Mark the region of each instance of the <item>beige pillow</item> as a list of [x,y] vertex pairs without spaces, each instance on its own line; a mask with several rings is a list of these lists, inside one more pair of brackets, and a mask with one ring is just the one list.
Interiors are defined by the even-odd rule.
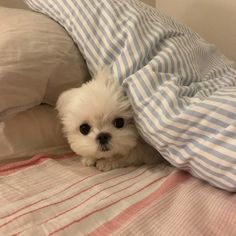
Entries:
[[63,136],[61,132],[61,126],[55,110],[51,107],[47,105],[40,105],[20,113],[1,122],[0,123],[0,163],[12,161],[16,159],[23,158],[31,157],[36,154],[42,153],[49,154],[55,154],[62,153],[71,152],[66,140]]
[[49,18],[41,14],[25,10],[4,8],[0,7],[0,92],[0,121],[10,115],[37,105],[43,102],[54,105],[58,97],[61,92],[72,87],[80,86],[89,77],[86,65],[81,55],[72,40],[61,26]]

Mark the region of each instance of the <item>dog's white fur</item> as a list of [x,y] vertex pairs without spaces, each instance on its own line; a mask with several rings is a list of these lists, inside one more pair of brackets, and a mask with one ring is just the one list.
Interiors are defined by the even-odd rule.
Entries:
[[[79,88],[76,88],[63,92],[60,96],[57,103],[57,109],[63,125],[64,132],[73,151],[82,157],[83,164],[88,166],[95,165],[99,170],[106,171],[116,168],[125,167],[131,165],[140,165],[144,163],[151,163],[160,161],[160,154],[140,137],[134,124],[131,106],[126,96],[124,95],[122,87],[117,84],[107,69],[103,69],[90,81],[86,83]],[[109,133],[111,137],[108,144],[109,150],[103,151],[97,140],[97,136],[103,132]],[[123,128],[116,128],[113,120],[119,117],[125,119],[125,124]],[[87,135],[83,135],[80,131],[80,126],[85,123],[89,124],[91,127],[90,131]]]

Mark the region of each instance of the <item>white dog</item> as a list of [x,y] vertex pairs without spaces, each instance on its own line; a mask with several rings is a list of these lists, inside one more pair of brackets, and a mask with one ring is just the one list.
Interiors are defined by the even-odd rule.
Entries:
[[59,112],[59,116],[62,122],[64,132],[73,151],[82,157],[82,163],[87,166],[95,165],[99,170],[106,171],[116,168],[124,167],[132,165],[140,165],[145,163],[150,164],[162,160],[160,154],[140,137],[134,124],[131,107],[127,97],[124,94],[122,87],[117,84],[107,69],[103,69],[90,81],[86,83],[79,88],[75,88],[62,93],[57,102],[57,109]]

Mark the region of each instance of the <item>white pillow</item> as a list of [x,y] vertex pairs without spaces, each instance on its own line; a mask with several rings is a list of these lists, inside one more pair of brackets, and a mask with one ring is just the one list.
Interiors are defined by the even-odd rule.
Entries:
[[56,111],[51,107],[47,105],[41,105],[36,107],[20,113],[13,117],[9,118],[4,121],[0,122],[0,163],[5,162],[11,161],[15,159],[24,158],[30,157],[36,154],[42,153],[53,154],[63,153],[67,152],[71,152],[66,140],[63,136],[61,132],[61,126],[57,117]]
[[1,24],[0,31],[0,88],[0,121],[10,115],[37,105],[43,102],[54,105],[59,94],[63,91],[72,87],[80,86],[89,77],[86,65],[82,57],[74,43],[63,28],[58,24],[49,18],[41,14],[19,9],[11,9],[0,7],[0,20]]

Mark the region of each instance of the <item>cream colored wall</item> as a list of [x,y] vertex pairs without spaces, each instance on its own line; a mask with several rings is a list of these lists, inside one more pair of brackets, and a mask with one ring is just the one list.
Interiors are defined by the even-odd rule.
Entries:
[[226,55],[231,59],[236,61],[236,0],[171,0],[156,0],[156,6],[165,12],[169,15],[184,23],[188,25],[206,39],[210,42],[216,44],[219,49]]
[[143,2],[152,6],[155,6],[156,2],[155,0],[140,0]]

